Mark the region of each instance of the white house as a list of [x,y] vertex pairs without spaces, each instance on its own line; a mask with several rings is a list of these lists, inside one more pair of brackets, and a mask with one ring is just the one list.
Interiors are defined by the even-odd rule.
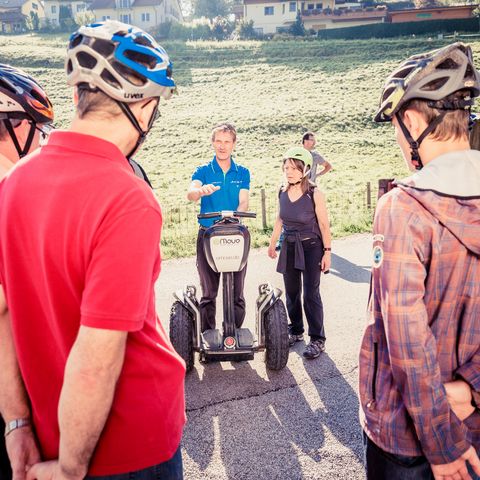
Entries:
[[369,8],[361,8],[360,2],[352,0],[244,0],[243,7],[243,17],[248,21],[253,20],[256,31],[260,34],[271,34],[284,31],[294,22],[298,11],[300,11],[302,20],[306,29],[319,30],[329,28],[334,28],[384,22],[387,17],[387,11],[385,7]]
[[167,21],[183,21],[183,17],[179,2],[179,0],[94,0],[90,7],[95,16],[95,21],[102,21],[110,19],[132,24],[146,30],[156,26]]

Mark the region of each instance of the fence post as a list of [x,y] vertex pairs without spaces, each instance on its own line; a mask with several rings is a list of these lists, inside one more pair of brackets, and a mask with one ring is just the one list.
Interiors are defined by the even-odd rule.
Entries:
[[370,209],[371,209],[371,204],[372,206],[371,199],[371,183],[369,182],[368,181],[366,185],[367,201],[367,208]]
[[261,200],[262,220],[262,224],[263,230],[266,230],[267,226],[266,211],[266,199],[265,190],[263,187],[261,190]]

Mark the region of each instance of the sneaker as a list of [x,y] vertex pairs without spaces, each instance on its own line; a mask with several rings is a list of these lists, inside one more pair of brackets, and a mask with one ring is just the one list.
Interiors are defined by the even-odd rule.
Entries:
[[303,341],[304,340],[304,336],[303,333],[298,335],[289,332],[289,345],[292,346],[297,342]]
[[305,358],[309,359],[313,359],[318,357],[321,353],[325,351],[325,341],[321,339],[317,340],[312,340],[306,348],[303,354]]

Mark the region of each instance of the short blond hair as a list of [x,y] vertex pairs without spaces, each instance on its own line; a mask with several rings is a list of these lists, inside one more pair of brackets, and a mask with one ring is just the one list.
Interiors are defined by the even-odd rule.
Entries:
[[225,122],[223,123],[217,124],[212,130],[212,134],[211,138],[212,142],[215,141],[215,136],[217,132],[229,132],[232,136],[233,141],[235,142],[237,137],[237,133],[235,125],[232,123]]

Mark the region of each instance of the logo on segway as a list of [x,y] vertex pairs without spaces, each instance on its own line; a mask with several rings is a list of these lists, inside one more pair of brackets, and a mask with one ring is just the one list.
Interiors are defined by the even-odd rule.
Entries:
[[225,338],[224,343],[225,348],[230,349],[231,349],[235,348],[236,342],[235,338],[230,336]]
[[227,238],[223,238],[217,239],[219,238],[214,238],[213,237],[212,242],[214,245],[233,245],[241,243],[239,238],[231,238],[233,239]]

